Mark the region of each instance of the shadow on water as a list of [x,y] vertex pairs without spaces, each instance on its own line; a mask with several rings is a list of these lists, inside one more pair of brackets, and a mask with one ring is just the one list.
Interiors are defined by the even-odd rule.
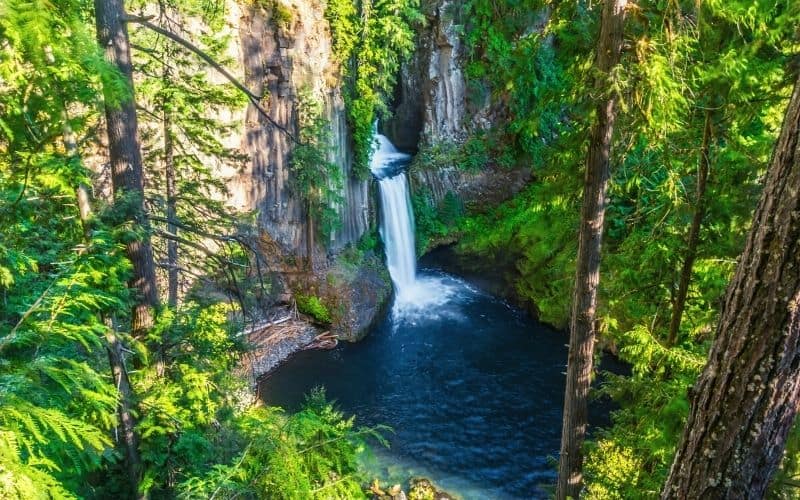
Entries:
[[[325,386],[328,395],[347,414],[355,414],[359,425],[389,424],[396,432],[388,435],[390,449],[376,449],[376,465],[382,472],[405,480],[410,474],[429,476],[441,486],[467,498],[539,498],[547,496],[542,486],[554,483],[555,469],[550,457],[558,456],[564,384],[564,367],[567,357],[567,335],[534,321],[525,313],[438,268],[424,268],[419,275],[443,295],[428,307],[393,311],[360,343],[345,345],[333,351],[306,351],[298,353],[259,385],[264,402],[295,411],[301,404],[306,393],[316,386]],[[608,425],[608,402],[593,403],[590,414],[593,425]]]

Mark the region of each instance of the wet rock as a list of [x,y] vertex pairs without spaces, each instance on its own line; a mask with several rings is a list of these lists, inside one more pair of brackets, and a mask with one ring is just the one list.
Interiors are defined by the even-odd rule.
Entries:
[[341,340],[354,341],[361,340],[375,323],[381,319],[389,303],[392,292],[392,284],[382,256],[374,252],[367,252],[353,262],[347,253],[341,256],[327,272],[321,288],[323,297],[334,311],[335,320],[331,329]]
[[410,481],[408,500],[455,500],[455,497],[439,489],[429,480],[425,478],[415,478]]

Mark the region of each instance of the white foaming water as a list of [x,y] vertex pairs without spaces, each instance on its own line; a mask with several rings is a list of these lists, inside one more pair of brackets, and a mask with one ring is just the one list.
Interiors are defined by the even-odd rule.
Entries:
[[409,162],[410,156],[398,151],[390,141],[375,130],[375,141],[378,147],[374,152],[371,163],[371,171],[378,180],[381,200],[381,224],[380,229],[386,252],[387,264],[394,286],[396,295],[393,312],[398,316],[415,317],[451,300],[457,291],[450,281],[437,276],[417,277],[414,232],[414,221],[406,173],[402,168]]

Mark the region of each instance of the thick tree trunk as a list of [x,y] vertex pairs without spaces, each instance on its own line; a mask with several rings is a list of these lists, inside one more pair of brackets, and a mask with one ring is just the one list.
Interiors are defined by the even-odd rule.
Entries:
[[610,162],[611,143],[618,97],[610,91],[607,79],[620,60],[623,38],[624,17],[627,0],[606,0],[603,10],[595,65],[599,75],[595,83],[595,91],[605,96],[596,106],[597,121],[591,132],[586,168],[575,285],[570,324],[570,339],[558,480],[556,494],[557,499],[578,498],[582,485],[582,450],[587,424],[587,400],[591,381],[595,332],[595,321],[601,250]]
[[710,146],[712,134],[711,119],[711,111],[706,111],[704,130],[698,169],[696,193],[695,210],[689,234],[685,259],[682,267],[677,294],[674,300],[667,343],[668,346],[673,346],[677,340],[683,313],[685,306],[692,274],[693,266],[696,256],[702,222],[705,214],[705,194],[710,162]]
[[800,79],[794,90],[764,184],[764,188],[743,253],[726,294],[716,335],[708,363],[693,389],[689,417],[662,495],[662,499],[709,498],[762,498],[765,494],[769,480],[781,460],[788,433],[797,413],[800,400]]
[[111,88],[104,88],[105,108],[113,189],[117,208],[124,211],[126,218],[135,224],[137,230],[142,230],[142,235],[126,243],[126,250],[133,267],[131,285],[138,293],[132,315],[132,331],[134,335],[143,335],[153,324],[152,310],[158,303],[158,297],[152,248],[149,235],[145,230],[148,226],[143,205],[144,198],[142,161],[138,137],[129,42],[125,21],[123,0],[94,0],[98,42],[105,51],[105,58],[118,68],[130,92],[129,96],[118,96]]

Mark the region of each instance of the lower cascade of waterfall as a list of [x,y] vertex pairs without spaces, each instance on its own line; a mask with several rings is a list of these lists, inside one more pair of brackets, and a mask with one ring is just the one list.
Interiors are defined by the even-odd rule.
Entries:
[[374,152],[371,163],[371,171],[378,181],[380,194],[381,210],[380,232],[384,243],[388,268],[396,294],[393,311],[397,314],[423,313],[432,306],[440,305],[451,299],[455,290],[451,284],[436,276],[417,276],[414,228],[414,219],[406,170],[411,160],[410,155],[400,152],[387,138],[376,131],[374,135],[377,148]]

